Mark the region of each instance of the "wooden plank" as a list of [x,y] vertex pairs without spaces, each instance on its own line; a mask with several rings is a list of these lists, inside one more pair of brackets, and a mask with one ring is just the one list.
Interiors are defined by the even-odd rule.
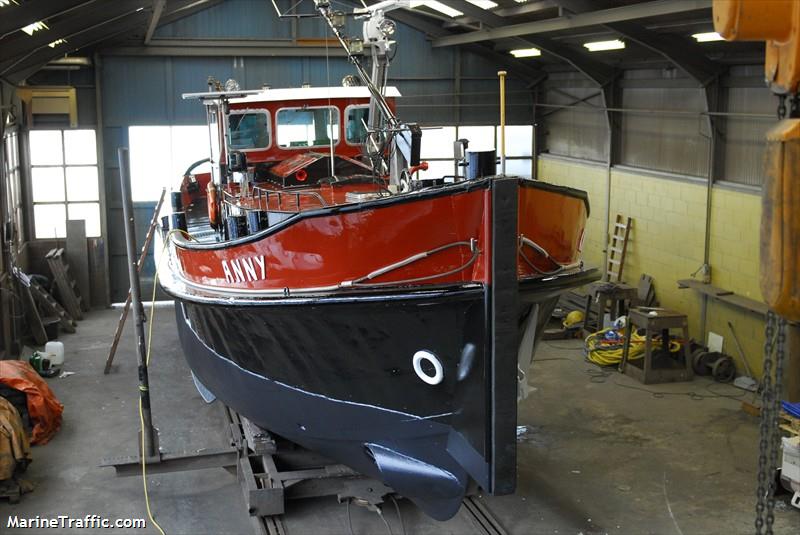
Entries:
[[89,254],[90,305],[94,307],[107,307],[110,303],[110,297],[107,283],[106,250],[106,241],[101,237],[87,239]]
[[72,283],[65,268],[63,256],[64,250],[59,248],[48,252],[45,258],[56,283],[63,306],[73,318],[79,320],[83,318],[82,309],[80,303],[80,299],[75,292],[75,288]]
[[766,315],[769,309],[765,303],[736,294],[728,290],[721,288],[693,279],[682,279],[677,281],[679,289],[690,288],[721,302],[725,303],[740,309],[764,316]]
[[78,289],[82,298],[81,303],[82,310],[89,311],[89,305],[90,288],[89,275],[88,247],[86,235],[86,226],[84,220],[68,220],[66,223],[67,230],[66,247],[65,251],[66,260],[71,267],[72,277],[77,284]]

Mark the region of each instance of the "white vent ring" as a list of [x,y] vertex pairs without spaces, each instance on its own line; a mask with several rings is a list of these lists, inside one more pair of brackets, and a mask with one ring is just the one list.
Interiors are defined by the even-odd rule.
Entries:
[[[437,385],[441,383],[444,377],[444,372],[442,364],[436,355],[429,351],[425,350],[420,350],[415,353],[413,357],[413,368],[418,377],[424,382],[430,385]],[[422,365],[423,361],[427,361],[434,369],[434,374],[430,375],[423,370]]]

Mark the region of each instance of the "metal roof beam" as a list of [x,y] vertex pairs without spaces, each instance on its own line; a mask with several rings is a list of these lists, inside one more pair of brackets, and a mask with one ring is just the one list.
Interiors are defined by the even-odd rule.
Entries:
[[437,24],[431,18],[421,16],[405,10],[395,10],[388,13],[386,16],[413,28],[435,38],[449,36],[453,35],[453,33]]
[[642,3],[544,20],[511,25],[438,38],[433,41],[433,47],[449,46],[537,34],[605,24],[610,23],[634,20],[642,18],[667,15],[711,8],[711,0],[657,0]]
[[120,46],[101,50],[104,56],[151,56],[190,57],[288,57],[346,57],[345,50],[338,48],[326,48],[322,46],[298,46],[291,43],[281,44],[271,42],[260,45],[258,40],[253,44],[242,45],[238,44],[195,44],[175,45],[125,46]]
[[[123,13],[119,13],[109,17],[108,14],[103,14],[105,18],[81,29],[69,34],[64,33],[62,37],[55,37],[55,39],[62,38],[67,39],[67,42],[63,45],[56,46],[51,48],[47,43],[31,49],[25,54],[19,56],[15,56],[10,60],[0,64],[0,76],[5,75],[10,72],[14,72],[21,69],[20,65],[28,65],[28,58],[38,57],[42,55],[47,57],[47,60],[41,63],[42,65],[54,57],[59,57],[64,55],[70,51],[77,50],[76,44],[91,38],[99,32],[92,31],[113,23],[117,23],[136,14],[141,14],[146,16],[147,12],[136,8]],[[72,43],[72,38],[83,36],[83,38]],[[39,52],[44,52],[44,54],[39,54]],[[85,21],[84,24],[90,24]]]
[[149,23],[145,34],[144,41],[145,45],[149,44],[158,25],[163,10],[165,6],[166,0],[154,0],[153,5],[153,9]]
[[[222,3],[225,0],[196,0],[187,2],[182,6],[171,10],[162,16],[158,25],[159,27],[176,21],[213,7]],[[171,1],[168,7],[172,6],[173,2]]]
[[62,0],[58,1],[46,0],[34,0],[19,4],[11,4],[2,8],[2,17],[0,17],[0,39],[37,21],[45,21],[50,18],[68,13],[73,10],[93,3],[98,0]]
[[611,29],[625,37],[663,56],[685,72],[699,83],[704,86],[726,70],[725,66],[708,59],[701,47],[685,38],[677,35],[660,34],[634,23],[619,22],[606,25]]
[[[499,7],[488,11],[494,14],[503,17],[510,17],[535,13],[557,7],[553,0],[541,0],[535,1],[529,0],[528,2],[510,7]],[[446,27],[471,24],[477,20],[467,15],[466,15],[465,16],[457,17],[445,24]]]
[[[603,24],[604,26],[626,38],[639,44],[663,56],[703,86],[709,83],[726,69],[725,67],[707,58],[702,47],[687,39],[677,35],[659,33],[634,22],[620,21]],[[592,11],[594,3],[587,0],[553,0],[556,4],[574,13],[587,13]]]
[[[523,46],[539,48],[569,63],[596,83],[602,87],[614,78],[615,73],[613,68],[584,54],[566,45],[541,37],[530,38],[520,37],[514,39]],[[444,4],[480,21],[488,27],[501,27],[507,22],[505,18],[483,9],[465,0],[439,0]]]
[[[87,13],[83,10],[79,10],[50,27],[36,32],[31,35],[20,33],[13,37],[6,40],[0,48],[0,64],[19,57],[23,57],[60,39],[68,39],[95,28],[100,25],[112,22],[121,15],[133,12],[141,7],[141,1],[131,0],[116,1],[111,5],[101,10],[91,10]],[[58,46],[53,49],[60,50]]]
[[507,68],[510,76],[515,76],[528,83],[528,87],[534,87],[545,80],[548,73],[532,67],[514,58],[507,54],[503,54],[488,47],[477,44],[465,46],[463,49],[497,63]]
[[490,27],[495,27],[502,26],[507,22],[504,17],[493,12],[479,7],[465,0],[438,0],[443,4],[459,11],[479,22]]
[[77,38],[68,42],[68,47],[62,49],[45,47],[24,58],[10,68],[6,68],[3,73],[7,70],[10,74],[6,75],[11,81],[18,82],[33,74],[50,61],[56,58],[61,57],[66,53],[74,52],[82,48],[96,44],[142,27],[148,19],[149,13],[145,11],[135,11],[127,15],[112,26],[102,28],[106,31],[83,34]]
[[526,43],[542,50],[565,61],[593,81],[599,86],[604,86],[613,80],[616,76],[616,70],[612,67],[604,63],[588,57],[587,53],[576,50],[571,47],[540,36],[534,36],[521,39]]
[[[507,54],[503,54],[483,45],[477,44],[464,47],[464,49],[498,63],[506,66],[512,76],[517,76],[531,85],[536,85],[545,79],[547,75],[542,71],[513,58]],[[441,37],[454,34],[448,30],[432,22],[430,18],[422,16],[403,10],[396,10],[387,14],[388,17],[433,37]]]

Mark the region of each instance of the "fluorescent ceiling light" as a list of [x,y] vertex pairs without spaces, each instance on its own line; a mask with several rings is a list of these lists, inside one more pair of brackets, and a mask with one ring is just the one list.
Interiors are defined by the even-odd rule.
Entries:
[[436,0],[412,0],[409,7],[414,8],[424,6],[439,12],[450,17],[454,17],[463,15],[463,13],[444,4]]
[[67,42],[66,39],[60,38],[48,44],[48,45],[50,48],[54,48],[59,45],[64,44]]
[[620,40],[610,40],[608,41],[590,42],[583,45],[587,49],[592,52],[601,51],[621,49],[625,49],[625,43]]
[[515,0],[515,2],[522,4],[523,3],[525,3],[529,0]]
[[41,21],[37,21],[22,28],[21,30],[30,36],[35,32],[40,30],[49,29],[49,28],[45,23]]
[[721,41],[725,39],[718,33],[716,32],[705,32],[703,33],[696,33],[691,36],[698,42],[706,42]]
[[3,7],[13,4],[15,5],[19,5],[18,4],[16,0],[0,0],[0,8]]
[[524,49],[519,49],[511,50],[510,53],[516,58],[541,56],[541,50],[536,48],[528,48]]
[[487,10],[491,9],[498,6],[498,4],[491,0],[467,0],[468,2],[481,8]]

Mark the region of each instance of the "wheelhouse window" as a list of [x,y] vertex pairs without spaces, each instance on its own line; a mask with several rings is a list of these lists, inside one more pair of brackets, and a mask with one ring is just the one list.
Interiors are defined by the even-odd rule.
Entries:
[[232,150],[264,149],[269,147],[270,143],[269,118],[267,111],[250,111],[244,112],[232,111],[228,117],[228,145]]
[[346,116],[345,130],[346,136],[346,142],[353,145],[362,144],[366,141],[367,135],[367,126],[369,119],[369,105],[355,105],[347,107],[345,112]]
[[66,237],[66,220],[85,219],[87,237],[97,237],[101,235],[99,189],[95,130],[32,130],[29,134],[32,194],[35,238],[40,239]]
[[307,107],[303,108],[290,108],[282,109],[277,112],[277,139],[279,147],[286,148],[320,147],[328,145],[332,142],[337,143],[339,139],[339,113],[337,107]]

